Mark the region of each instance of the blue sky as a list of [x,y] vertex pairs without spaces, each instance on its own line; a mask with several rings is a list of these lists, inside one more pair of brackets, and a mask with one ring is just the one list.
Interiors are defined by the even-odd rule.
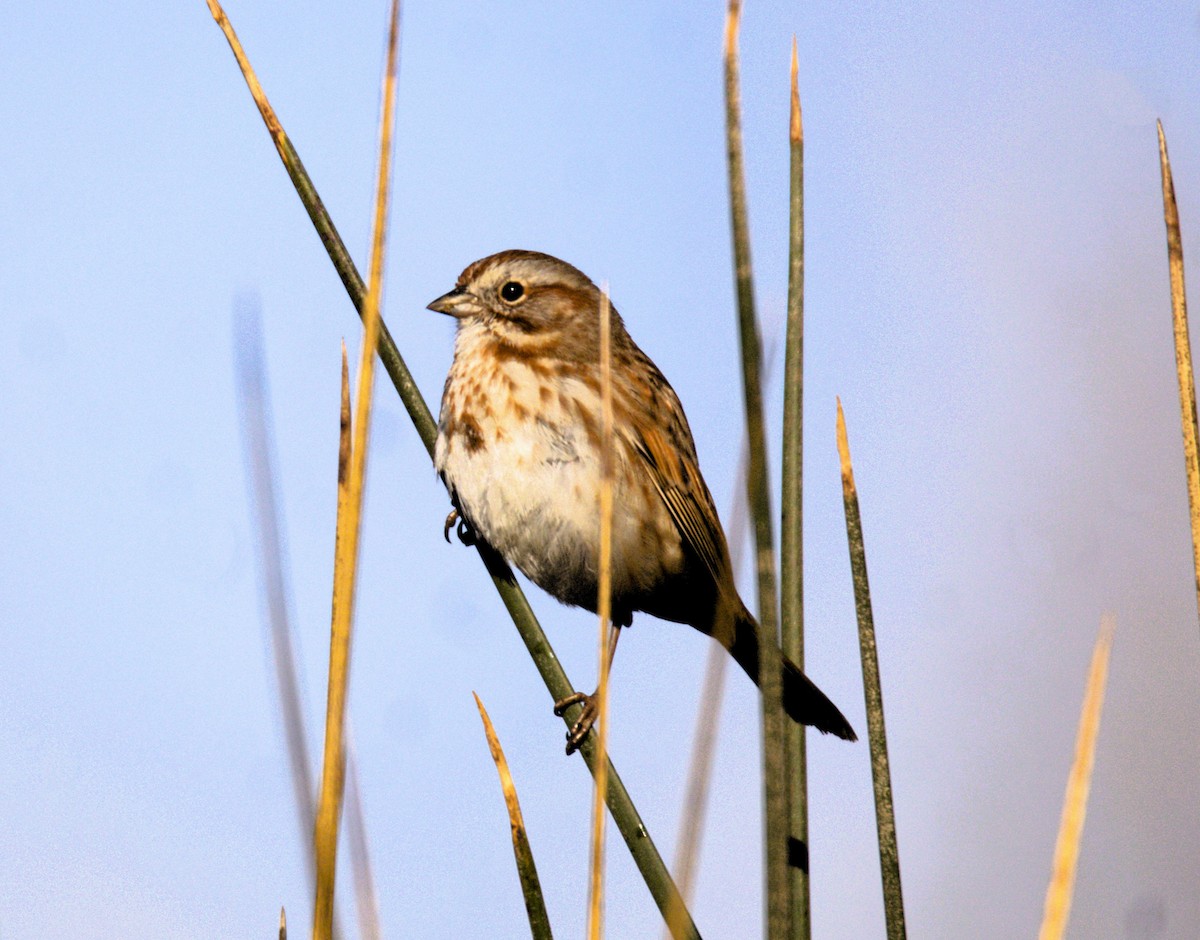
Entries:
[[[786,286],[787,72],[791,35],[798,37],[807,167],[806,570],[809,672],[862,730],[862,696],[833,432],[835,394],[846,404],[871,566],[910,929],[915,937],[1028,936],[1038,924],[1088,658],[1102,611],[1119,622],[1072,924],[1077,936],[1191,938],[1197,929],[1200,632],[1192,586],[1154,125],[1161,116],[1171,145],[1187,251],[1200,242],[1200,121],[1194,4],[1018,3],[1002,7],[749,4],[742,27],[744,119],[756,284],[765,333],[778,334]],[[52,2],[7,11],[0,99],[0,431],[0,884],[0,931],[6,938],[267,936],[283,903],[298,934],[307,930],[309,902],[263,630],[233,372],[233,307],[248,296],[262,306],[293,598],[311,719],[322,713],[332,551],[339,341],[358,346],[358,326],[203,2],[94,7]],[[687,408],[707,480],[728,519],[742,421],[721,130],[721,4],[568,4],[408,3],[404,13],[386,321],[432,404],[451,358],[452,324],[424,309],[472,259],[511,246],[549,251],[607,282],[632,334],[669,377]],[[547,695],[473,554],[440,539],[448,500],[386,379],[380,381],[367,500],[350,707],[386,936],[527,936],[498,787],[469,692],[482,695],[509,754],[557,931],[572,937],[583,925],[590,776],[565,756]],[[244,2],[227,7],[265,87],[360,266],[369,230],[385,5]],[[670,858],[707,640],[644,617],[622,643],[614,674],[613,757],[663,853]],[[761,912],[757,714],[754,688],[730,673],[695,917],[705,938],[751,936]],[[818,937],[878,936],[882,929],[867,748],[818,738],[810,743],[814,921]],[[619,842],[610,849],[610,937],[655,936],[658,914]],[[569,674],[583,687],[594,681],[594,623],[532,589],[531,598]]]

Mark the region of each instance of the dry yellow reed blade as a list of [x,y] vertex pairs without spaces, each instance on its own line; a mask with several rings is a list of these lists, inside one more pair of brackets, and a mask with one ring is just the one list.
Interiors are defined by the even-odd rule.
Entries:
[[324,763],[316,830],[318,872],[313,925],[313,940],[327,940],[331,937],[338,829],[345,779],[344,729],[356,574],[375,361],[380,325],[379,315],[390,178],[395,102],[399,23],[399,1],[393,0],[389,23],[387,62],[383,86],[379,157],[370,269],[363,317],[364,331],[358,378],[353,441],[349,456],[349,479],[343,481],[339,467],[339,513],[335,557],[334,589]]
[[602,429],[601,452],[601,478],[599,490],[600,552],[598,569],[599,671],[597,694],[597,754],[598,770],[595,775],[590,863],[588,927],[588,940],[600,940],[603,933],[604,854],[607,788],[608,690],[610,659],[610,631],[620,630],[611,623],[613,479],[614,472],[611,355],[611,310],[607,286],[602,287],[599,316]]
[[348,667],[348,618],[344,615],[350,605],[347,593],[353,581],[345,577],[345,551],[349,539],[351,454],[352,446],[351,413],[347,355],[343,342],[338,470],[338,486],[334,581],[323,773],[314,830],[314,840],[317,869],[313,937],[328,940],[332,933],[333,900],[339,813],[344,772],[344,755],[342,737],[346,680]]
[[1116,619],[1110,614],[1103,618],[1090,666],[1076,742],[1074,759],[1069,775],[1054,856],[1053,869],[1047,892],[1039,940],[1060,940],[1065,936],[1070,910],[1081,841],[1084,825],[1105,690],[1109,658]]
[[478,694],[473,693],[483,725],[491,754],[497,769],[509,817],[514,853],[533,937],[537,940],[551,937],[549,922],[535,865],[516,790],[507,761],[491,720]]
[[1193,560],[1198,609],[1200,609],[1200,451],[1196,399],[1187,314],[1181,229],[1172,173],[1163,128],[1160,120],[1157,125],[1164,210],[1167,241],[1174,338],[1184,444],[1185,464],[1193,546]]

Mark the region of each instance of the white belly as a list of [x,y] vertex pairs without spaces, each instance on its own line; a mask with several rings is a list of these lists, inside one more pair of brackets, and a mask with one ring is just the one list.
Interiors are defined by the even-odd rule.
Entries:
[[598,497],[599,461],[592,449],[574,440],[569,430],[560,437],[533,421],[525,421],[496,437],[493,428],[483,427],[483,444],[472,450],[462,438],[438,437],[437,465],[471,524],[486,541],[535,583],[565,602],[591,608],[596,604],[597,564],[599,549]]
[[[445,400],[434,462],[471,525],[507,561],[560,601],[594,611],[597,605],[599,542],[599,455],[595,441],[578,421],[565,414],[556,402],[542,403],[536,418],[531,408],[520,418],[493,397],[487,409],[475,409],[471,434],[455,433],[456,422],[447,420],[448,404]],[[644,598],[682,565],[680,536],[655,490],[624,462],[629,458],[618,449],[613,526],[613,598],[615,615],[643,608]],[[502,423],[495,418],[500,413],[507,415]]]

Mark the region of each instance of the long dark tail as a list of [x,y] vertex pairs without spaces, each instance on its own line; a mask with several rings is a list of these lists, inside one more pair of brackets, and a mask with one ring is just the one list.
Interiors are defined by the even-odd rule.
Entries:
[[[855,732],[837,707],[795,664],[785,657],[781,657],[783,668],[783,707],[787,714],[798,723],[814,727],[824,733],[830,733],[849,741],[858,740]],[[759,625],[743,608],[736,620],[732,643],[728,645],[730,653],[755,683],[759,686],[760,653]]]

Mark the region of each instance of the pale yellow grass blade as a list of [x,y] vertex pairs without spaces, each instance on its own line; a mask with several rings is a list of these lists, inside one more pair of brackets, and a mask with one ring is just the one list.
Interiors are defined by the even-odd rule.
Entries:
[[389,23],[387,61],[384,80],[377,183],[370,268],[364,314],[364,332],[359,371],[348,480],[343,480],[339,466],[339,513],[335,555],[335,575],[324,762],[316,829],[318,873],[313,926],[313,940],[327,940],[331,936],[338,832],[345,776],[344,728],[356,574],[376,350],[380,328],[379,315],[388,206],[395,104],[400,2],[393,0]]
[[348,591],[352,582],[345,577],[345,546],[349,539],[350,493],[350,473],[352,446],[350,394],[346,350],[343,342],[338,473],[338,487],[332,620],[323,772],[314,831],[316,862],[316,884],[313,935],[321,940],[328,940],[332,932],[334,884],[339,813],[344,771],[344,751],[342,734],[349,649],[348,623],[343,617],[349,606]]
[[1077,736],[1074,759],[1069,776],[1054,857],[1053,870],[1046,897],[1044,914],[1038,940],[1061,940],[1065,935],[1071,904],[1081,839],[1083,830],[1105,690],[1109,657],[1115,625],[1113,615],[1106,615],[1103,619],[1091,662]]
[[611,308],[606,284],[601,292],[600,315],[600,354],[602,423],[601,464],[601,479],[599,493],[600,539],[598,611],[599,641],[598,717],[596,726],[598,748],[597,755],[598,769],[594,778],[593,820],[591,845],[588,932],[588,940],[599,940],[603,935],[604,855],[607,789],[607,756],[609,657],[609,631],[619,629],[611,624],[613,477],[614,473],[611,356]]

